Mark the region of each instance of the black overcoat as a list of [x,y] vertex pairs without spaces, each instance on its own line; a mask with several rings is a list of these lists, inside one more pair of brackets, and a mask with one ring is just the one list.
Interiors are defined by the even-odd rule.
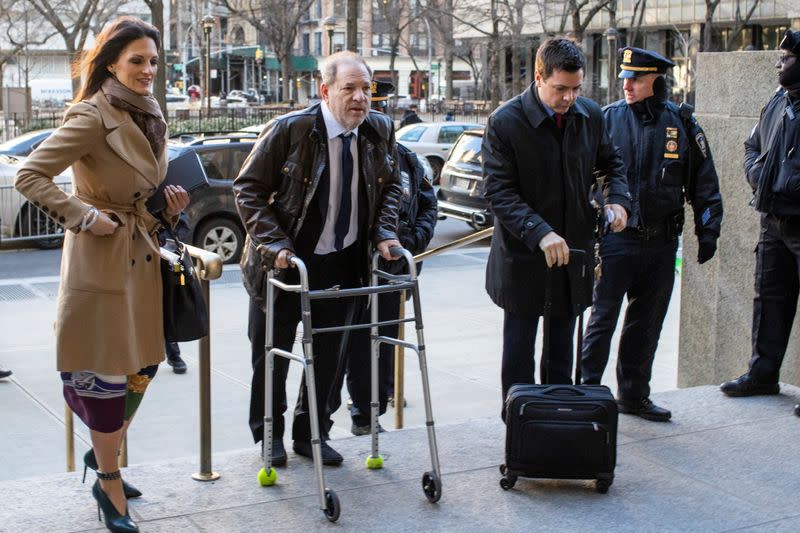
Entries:
[[[565,115],[563,129],[559,129],[540,102],[535,88],[531,86],[526,91],[504,104],[491,115],[483,139],[482,156],[487,198],[496,220],[487,268],[486,290],[495,303],[507,311],[522,315],[541,315],[543,310],[546,266],[544,255],[537,244],[547,233],[554,231],[566,240],[570,247],[586,250],[586,262],[571,261],[571,268],[555,276],[553,316],[574,316],[589,305],[591,299],[593,255],[592,245],[596,214],[591,202],[591,188],[596,179],[602,178],[602,197],[606,204],[619,204],[630,211],[630,203],[623,162],[619,152],[612,143],[606,130],[600,106],[581,96]],[[586,269],[584,283],[578,283],[582,268]]]

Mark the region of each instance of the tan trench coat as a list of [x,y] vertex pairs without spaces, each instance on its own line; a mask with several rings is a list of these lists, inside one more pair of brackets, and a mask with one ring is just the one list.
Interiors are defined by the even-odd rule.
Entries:
[[[127,375],[163,360],[164,346],[162,307],[162,287],[155,235],[156,221],[146,210],[144,204],[165,177],[167,166],[166,150],[157,161],[146,138],[127,112],[111,106],[100,91],[86,101],[73,105],[66,114],[63,124],[26,160],[17,174],[15,186],[23,195],[68,229],[64,242],[55,328],[58,371],[86,370],[109,375]],[[115,215],[122,222],[113,234],[101,237],[80,229],[82,218],[92,206]],[[54,184],[52,178],[71,165],[73,169],[73,195],[67,195]]]

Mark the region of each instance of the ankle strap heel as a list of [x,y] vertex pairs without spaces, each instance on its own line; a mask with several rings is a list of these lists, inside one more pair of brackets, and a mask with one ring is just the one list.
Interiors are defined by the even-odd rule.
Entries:
[[96,473],[98,478],[102,480],[109,481],[121,479],[121,474],[120,470],[108,473],[102,472],[98,470]]

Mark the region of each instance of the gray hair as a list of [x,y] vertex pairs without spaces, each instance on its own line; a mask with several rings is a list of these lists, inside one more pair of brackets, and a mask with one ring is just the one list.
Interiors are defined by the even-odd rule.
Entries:
[[371,80],[373,72],[362,56],[350,51],[343,51],[330,55],[325,61],[322,73],[322,81],[327,87],[334,83],[337,71],[340,65],[348,63],[365,67]]

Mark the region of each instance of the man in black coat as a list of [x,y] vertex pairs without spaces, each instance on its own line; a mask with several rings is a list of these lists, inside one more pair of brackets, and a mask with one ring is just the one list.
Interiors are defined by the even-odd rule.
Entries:
[[763,109],[758,123],[745,143],[745,166],[746,177],[754,192],[752,205],[761,215],[761,230],[757,248],[752,330],[752,350],[747,373],[721,385],[722,392],[730,396],[745,396],[779,393],[779,374],[796,312],[800,282],[798,267],[800,263],[800,31],[788,31],[780,45],[782,56],[776,65],[780,87]]
[[[374,245],[386,261],[392,259],[388,248],[400,246],[396,235],[399,197],[401,192],[392,120],[369,109],[371,71],[362,57],[350,52],[340,52],[327,58],[323,71],[321,90],[323,102],[273,120],[264,129],[233,185],[239,215],[248,233],[240,262],[243,282],[250,297],[248,333],[250,338],[253,373],[249,423],[256,443],[264,438],[264,393],[272,394],[274,410],[272,454],[274,465],[286,464],[283,412],[287,409],[285,383],[289,361],[276,356],[272,383],[265,385],[265,280],[268,269],[276,268],[284,282],[299,284],[298,270],[290,268],[293,255],[302,259],[307,266],[311,290],[326,289],[337,285],[343,288],[365,285]],[[337,466],[344,458],[327,443],[331,422],[326,406],[344,348],[340,332],[313,334],[313,349],[322,463]],[[273,346],[287,351],[292,349],[301,315],[299,294],[278,290],[274,305],[274,316],[267,317],[274,325]],[[362,303],[349,298],[312,301],[311,312],[314,328],[342,326],[342,320]],[[303,377],[292,427],[293,449],[298,455],[312,457],[309,399]]]
[[715,254],[723,212],[718,180],[710,150],[703,131],[693,117],[691,107],[683,103],[680,107],[668,101],[665,75],[675,64],[655,52],[632,47],[620,49],[621,60],[619,78],[624,79],[625,98],[605,107],[603,111],[610,136],[622,153],[627,169],[627,181],[632,197],[632,208],[626,229],[620,233],[604,235],[600,250],[601,276],[595,285],[591,315],[585,333],[582,362],[584,384],[599,384],[609,359],[610,346],[623,300],[627,295],[628,305],[621,334],[617,364],[618,404],[621,412],[636,415],[651,421],[668,421],[672,416],[670,411],[650,401],[650,381],[656,349],[674,285],[676,251],[684,220],[684,198],[691,204],[694,214],[694,228],[699,244],[698,263],[703,264]]
[[409,125],[423,122],[421,118],[417,115],[417,107],[415,104],[411,104],[408,109],[406,109],[399,125],[399,128]]
[[[503,398],[513,383],[534,383],[534,342],[539,318],[543,313],[546,270],[551,267],[571,266],[553,271],[549,375],[542,377],[542,382],[571,383],[572,347],[576,316],[587,307],[591,288],[591,276],[581,274],[592,269],[590,264],[595,213],[590,201],[590,190],[598,175],[602,177],[601,195],[607,211],[613,213],[612,230],[617,231],[624,229],[630,204],[623,161],[607,134],[600,108],[591,100],[578,96],[583,79],[585,61],[583,53],[575,43],[564,38],[545,41],[537,51],[535,81],[527,90],[502,106],[491,115],[484,135],[482,155],[487,198],[496,220],[487,268],[486,289],[493,301],[505,310],[502,373]],[[570,248],[586,251],[584,257],[571,261]]]

